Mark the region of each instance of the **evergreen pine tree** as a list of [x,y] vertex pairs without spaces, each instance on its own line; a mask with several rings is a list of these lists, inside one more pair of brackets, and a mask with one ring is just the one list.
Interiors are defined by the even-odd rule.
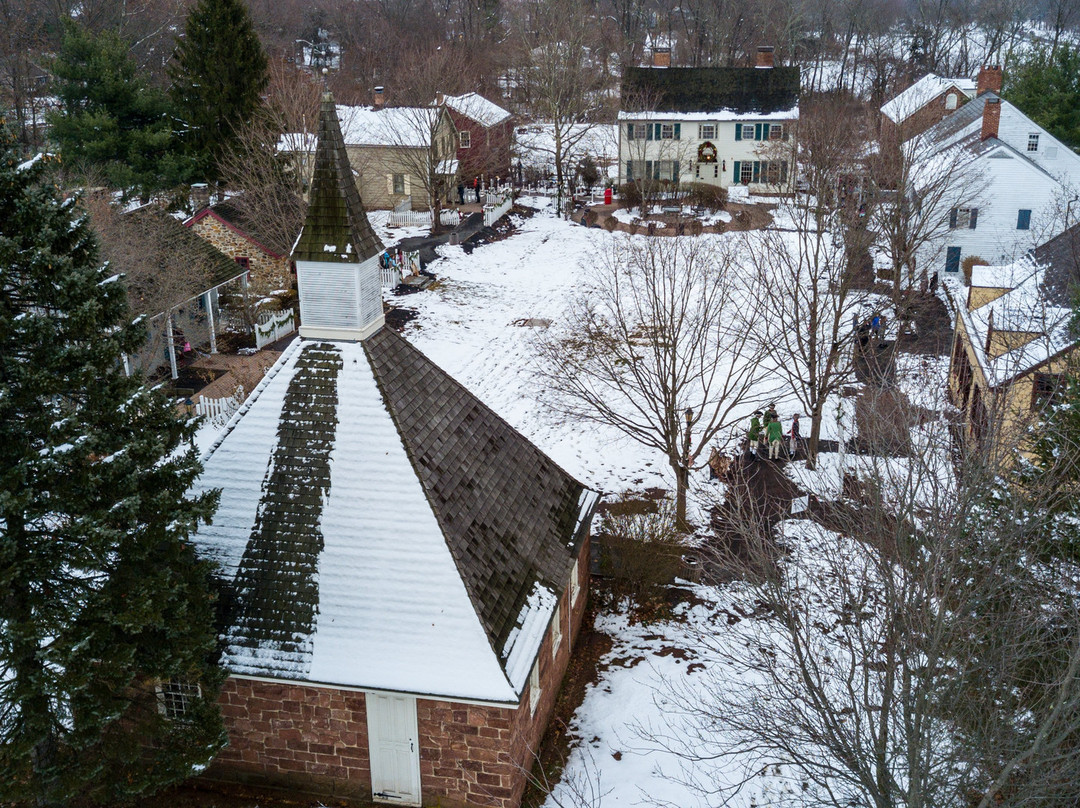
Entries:
[[94,169],[102,170],[107,181],[114,187],[148,193],[189,181],[184,160],[176,153],[169,99],[162,91],[149,87],[139,74],[126,42],[113,32],[94,34],[68,19],[60,52],[53,63],[57,94],[62,107],[49,115],[51,139],[57,144],[65,164],[83,174]]
[[[188,495],[201,467],[190,443],[193,424],[180,420],[169,399],[123,373],[120,355],[137,351],[146,333],[129,318],[123,285],[100,264],[91,232],[74,199],[61,200],[47,176],[49,157],[19,163],[13,132],[0,120],[0,803],[68,804],[77,798],[111,803],[182,778],[212,757],[225,738],[216,699],[223,674],[215,663],[214,601],[210,589],[210,565],[196,557],[188,537],[215,510],[217,494]],[[182,720],[165,715],[154,684],[174,680],[201,687]]]
[[250,121],[260,102],[260,97],[268,83],[267,60],[243,0],[198,0],[187,18],[184,35],[177,38],[176,50],[168,71],[172,83],[170,94],[177,108],[182,127],[181,135],[207,179],[216,179],[215,166],[217,158],[232,142],[236,125]]
[[1051,134],[1075,150],[1080,152],[1080,47],[1061,45],[1055,50],[1043,47],[1023,52],[1010,61],[1005,72],[1005,84],[1003,96]]

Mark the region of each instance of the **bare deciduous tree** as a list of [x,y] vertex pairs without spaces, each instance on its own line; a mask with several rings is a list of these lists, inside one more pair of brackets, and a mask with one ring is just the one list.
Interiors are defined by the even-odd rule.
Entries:
[[727,253],[714,239],[681,238],[617,238],[607,253],[597,256],[583,296],[570,308],[563,328],[541,344],[542,372],[565,412],[581,420],[611,426],[639,443],[663,453],[676,479],[676,517],[684,526],[689,475],[694,462],[720,431],[731,424],[733,410],[759,380],[760,345],[749,337],[741,319],[754,318]]
[[[788,226],[745,234],[740,252],[753,278],[752,288],[759,298],[758,309],[766,313],[748,326],[750,332],[760,343],[773,371],[791,388],[811,421],[807,449],[807,468],[814,468],[826,403],[852,377],[851,351],[854,334],[849,322],[860,305],[855,276],[868,252],[871,238],[864,221],[871,196],[862,192],[865,179],[859,160],[861,138],[850,107],[841,99],[818,99],[810,106],[799,125],[799,141],[803,159],[800,166],[807,194],[781,199],[776,217]],[[762,157],[791,160],[789,152],[771,155],[766,150]]]
[[[740,621],[737,640],[720,630],[701,635],[715,682],[692,690],[675,681],[664,695],[668,712],[684,719],[645,735],[693,763],[698,787],[725,799],[766,772],[790,779],[791,804],[920,808],[1073,805],[1080,766],[1080,635],[1075,587],[1076,566],[1049,537],[1055,532],[1076,539],[1076,521],[1063,522],[1048,505],[1062,500],[1057,484],[1040,487],[1038,478],[1027,478],[1022,491],[1000,477],[1008,469],[992,465],[989,454],[972,452],[956,477],[947,453],[948,424],[938,420],[912,431],[916,450],[903,460],[871,454],[849,460],[847,495],[776,527],[738,504],[727,512],[745,554],[720,553],[722,564],[753,576],[744,592],[754,616]],[[1074,464],[1080,450],[1075,434],[1054,433],[1054,451]],[[879,453],[874,434],[861,436]]]

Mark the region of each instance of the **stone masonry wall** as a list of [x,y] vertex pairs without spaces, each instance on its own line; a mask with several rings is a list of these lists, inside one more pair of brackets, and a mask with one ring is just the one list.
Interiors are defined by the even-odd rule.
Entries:
[[219,700],[229,735],[229,744],[219,754],[207,773],[207,778],[281,787],[334,796],[370,797],[370,776],[365,698],[363,693],[230,677],[225,683]]
[[191,225],[195,233],[210,243],[217,249],[232,258],[245,257],[250,261],[251,284],[256,294],[264,294],[274,290],[290,288],[292,282],[289,261],[285,257],[276,258],[262,250],[259,246],[237,233],[212,215],[206,215]]

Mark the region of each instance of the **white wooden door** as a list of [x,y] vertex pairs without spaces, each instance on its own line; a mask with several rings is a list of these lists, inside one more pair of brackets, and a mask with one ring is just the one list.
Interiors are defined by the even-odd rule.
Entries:
[[416,701],[413,697],[370,693],[366,697],[372,789],[374,801],[413,806],[421,805],[421,796]]

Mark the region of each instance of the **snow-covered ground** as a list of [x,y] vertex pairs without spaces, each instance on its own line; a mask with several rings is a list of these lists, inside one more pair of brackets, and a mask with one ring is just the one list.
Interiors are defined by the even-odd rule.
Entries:
[[[439,247],[441,259],[432,266],[440,281],[425,292],[388,299],[395,305],[414,309],[418,315],[406,327],[405,336],[571,473],[589,485],[612,494],[649,487],[672,488],[672,479],[663,458],[609,428],[559,417],[537,372],[537,339],[564,324],[569,301],[583,292],[585,275],[611,240],[627,236],[571,223],[552,216],[548,198],[521,199],[539,212],[516,221],[517,233],[467,253],[459,246]],[[688,761],[662,741],[669,735],[685,738],[688,716],[680,706],[685,700],[705,702],[747,685],[748,670],[732,673],[720,661],[770,633],[767,618],[755,616],[754,595],[751,589],[733,585],[722,588],[695,586],[696,601],[677,610],[676,619],[645,625],[632,622],[625,613],[604,614],[596,627],[612,637],[614,647],[604,658],[598,683],[590,688],[570,727],[574,745],[561,784],[548,800],[547,808],[579,803],[571,793],[575,787],[604,794],[603,805],[669,804],[687,808],[720,804],[708,785],[746,783],[728,805],[738,808],[762,805],[798,804],[803,784],[793,772],[772,765],[763,770],[754,753],[710,761]],[[842,472],[879,464],[901,484],[912,467],[903,458],[878,459],[824,454],[818,472],[791,469],[801,487],[830,498],[838,494]],[[948,358],[901,357],[897,375],[900,388],[917,405],[935,412],[944,407],[934,391],[943,389]],[[785,522],[785,533],[795,550],[793,558],[810,559],[847,541],[804,521]],[[947,440],[942,422],[931,420],[912,429],[912,438],[940,467],[942,484],[947,484]],[[835,439],[852,434],[855,399],[838,397],[827,406],[821,437]],[[785,422],[799,408],[793,397],[762,393],[747,403],[722,442],[732,446],[743,436],[743,415],[774,399]],[[403,234],[385,227],[385,215],[371,216],[375,229],[390,244]],[[725,741],[720,730],[698,745],[699,753]],[[756,237],[753,232],[702,236],[720,241]],[[214,437],[204,428],[199,445]],[[704,488],[704,474],[694,478]]]

